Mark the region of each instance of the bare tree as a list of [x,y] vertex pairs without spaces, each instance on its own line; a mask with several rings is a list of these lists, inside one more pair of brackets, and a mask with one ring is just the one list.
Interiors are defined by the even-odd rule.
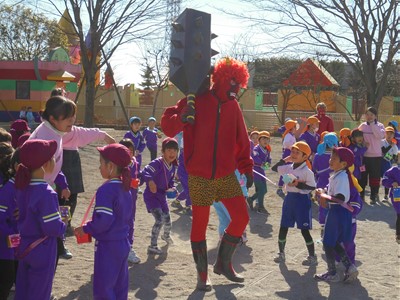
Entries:
[[253,87],[253,80],[255,72],[255,61],[259,55],[257,48],[252,45],[253,36],[249,32],[243,33],[234,36],[234,38],[230,44],[220,50],[220,56],[224,57],[227,56],[232,57],[247,64],[248,69],[250,76],[248,84],[248,88],[244,89],[240,90],[237,96],[237,99],[240,103],[240,100],[248,90],[248,89]]
[[306,53],[311,50],[315,53],[315,49],[324,49],[332,56],[341,57],[350,65],[362,80],[366,88],[366,96],[368,105],[378,107],[385,90],[390,67],[399,51],[399,36],[400,16],[399,1],[391,0],[339,1],[335,0],[245,0],[246,4],[251,3],[256,7],[257,15],[252,15],[247,12],[240,15],[241,18],[254,20],[263,29],[264,33],[275,39],[276,44],[270,43],[281,52],[287,50]]
[[[123,44],[139,41],[153,33],[159,28],[164,20],[158,12],[163,10],[164,1],[158,0],[64,0],[65,7],[71,11],[71,16],[80,42],[81,56],[81,61],[84,71],[84,79],[86,86],[85,126],[93,126],[96,72],[107,62],[117,49],[117,48]],[[59,7],[55,1],[49,0],[50,3],[59,11],[60,15]],[[97,57],[104,50],[104,54],[99,64]]]
[[155,90],[153,100],[152,116],[154,116],[157,105],[158,98],[161,91],[167,87],[169,80],[168,74],[169,58],[169,45],[165,45],[165,40],[156,39],[149,41],[145,42],[143,48],[142,53],[144,63],[141,64],[148,70],[151,70],[151,77],[153,81],[153,86]]

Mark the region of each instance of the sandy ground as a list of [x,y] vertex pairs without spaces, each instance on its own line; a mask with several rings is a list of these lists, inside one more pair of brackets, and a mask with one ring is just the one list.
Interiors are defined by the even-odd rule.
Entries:
[[[312,299],[400,299],[400,246],[395,241],[395,212],[389,203],[379,203],[372,207],[367,202],[359,217],[356,241],[357,249],[356,259],[360,274],[359,280],[350,284],[339,283],[331,284],[314,281],[313,274],[327,270],[320,238],[320,229],[317,220],[317,205],[313,206],[314,228],[311,233],[315,241],[319,263],[317,267],[306,267],[301,265],[302,259],[307,255],[306,246],[299,230],[290,228],[287,240],[286,251],[286,264],[275,264],[273,258],[277,251],[277,237],[279,228],[282,200],[275,193],[276,188],[272,184],[268,184],[268,192],[265,198],[266,207],[271,215],[265,216],[250,211],[250,223],[247,229],[248,243],[239,247],[234,257],[234,268],[246,278],[244,284],[236,284],[212,272],[212,266],[216,258],[218,235],[217,229],[218,223],[214,209],[212,207],[208,231],[209,272],[213,285],[213,290],[207,293],[195,291],[196,273],[191,251],[189,238],[191,225],[191,217],[171,207],[171,215],[173,223],[172,235],[175,244],[168,248],[164,241],[160,240],[159,245],[166,253],[159,256],[147,256],[147,246],[149,245],[151,228],[154,222],[153,218],[146,210],[141,194],[138,199],[136,216],[134,249],[143,262],[129,267],[130,282],[129,299]],[[81,299],[92,299],[92,284],[94,243],[77,245],[74,237],[67,237],[67,246],[74,256],[71,260],[61,260],[54,279],[53,294],[60,300]],[[103,181],[98,171],[99,157],[94,144],[80,150],[86,192],[79,195],[77,211],[72,224],[78,226],[89,203],[97,188]],[[273,163],[280,158],[281,138],[272,138]],[[125,132],[107,129],[118,141]],[[149,163],[149,153],[146,148],[144,152],[144,164]],[[267,175],[277,183],[277,175],[268,170]]]

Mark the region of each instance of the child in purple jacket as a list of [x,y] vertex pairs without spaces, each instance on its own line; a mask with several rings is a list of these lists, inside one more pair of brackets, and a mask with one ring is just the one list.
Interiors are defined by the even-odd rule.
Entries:
[[152,214],[155,220],[152,230],[151,237],[151,243],[148,249],[148,254],[161,254],[162,250],[157,246],[157,242],[162,226],[164,226],[164,233],[161,238],[169,244],[174,243],[170,236],[171,226],[171,220],[166,195],[167,190],[173,187],[173,180],[175,175],[176,165],[176,160],[179,149],[178,142],[173,138],[165,138],[162,143],[162,156],[154,160],[144,168],[141,174],[141,178],[146,184],[146,188],[143,194],[144,199],[148,212]]
[[307,119],[307,124],[305,128],[305,132],[301,134],[298,140],[300,141],[304,141],[310,146],[312,153],[311,158],[310,156],[310,161],[313,161],[314,157],[317,152],[317,146],[319,145],[320,141],[320,135],[317,133],[319,129],[319,123],[320,123],[319,119],[313,116],[312,116]]
[[354,156],[354,170],[353,174],[359,181],[361,178],[361,172],[365,172],[365,167],[363,164],[363,158],[367,148],[364,141],[363,132],[357,128],[352,130],[351,135],[351,143],[348,148],[353,152]]
[[67,219],[63,221],[60,217],[57,194],[45,180],[45,173],[51,174],[55,166],[54,156],[58,146],[56,141],[38,140],[27,140],[21,147],[19,155],[20,161],[15,179],[17,205],[19,210],[18,226],[21,239],[17,252],[19,262],[17,275],[15,300],[40,299],[50,299],[53,279],[55,271],[57,252],[57,237],[61,237],[65,231]]
[[[334,147],[338,146],[338,139],[335,133],[326,133],[323,139],[323,143],[319,144],[317,148],[317,152],[314,158],[312,169],[315,175],[316,183],[316,188],[320,188],[325,189],[329,182],[329,177],[332,170],[329,165],[329,161],[331,157],[332,151]],[[321,226],[321,238],[323,235],[327,210],[327,209],[319,205],[319,212],[318,219]]]
[[[356,250],[355,239],[357,231],[357,216],[361,211],[363,206],[363,202],[361,198],[360,193],[362,189],[354,175],[352,175],[353,186],[350,187],[350,193],[349,206],[353,207],[352,218],[352,227],[351,240],[347,242],[343,242],[342,245],[346,252],[351,262],[355,265],[355,258]],[[340,257],[336,254],[336,261],[340,263]],[[349,169],[350,173],[352,171]]]
[[155,128],[156,120],[153,116],[148,119],[148,127],[143,130],[143,137],[146,143],[147,148],[150,152],[151,157],[151,161],[157,158],[157,141],[160,137],[161,139],[161,134],[159,130]]
[[111,144],[104,147],[98,147],[97,149],[100,153],[100,172],[102,177],[108,180],[97,189],[94,210],[92,220],[81,227],[75,228],[75,232],[78,236],[87,233],[96,238],[95,249],[93,284],[93,299],[128,299],[129,280],[128,265],[128,256],[131,246],[129,239],[129,232],[133,224],[133,205],[130,190],[131,179],[130,172],[128,167],[131,162],[130,150],[121,144]]
[[141,119],[136,116],[132,116],[129,121],[130,125],[130,129],[124,136],[124,138],[128,138],[131,139],[134,145],[135,149],[135,156],[136,160],[138,163],[139,170],[140,170],[142,162],[142,153],[146,146],[145,140],[140,132],[141,123]]
[[[130,191],[131,191],[133,206],[133,224],[135,221],[136,209],[137,203],[138,191],[139,175],[138,164],[134,156],[135,150],[133,143],[130,139],[122,139],[119,143],[123,145],[129,149],[132,161],[128,167],[130,171],[131,177]],[[129,240],[131,245],[131,249],[128,258],[128,262],[135,264],[140,263],[140,259],[136,254],[135,250],[133,249],[134,235],[134,226],[131,227],[129,233]]]
[[254,148],[258,143],[258,139],[259,133],[258,131],[252,131],[249,136],[250,142],[250,152],[252,152]]
[[251,157],[253,158],[254,164],[253,168],[254,172],[254,182],[256,193],[252,196],[247,198],[248,206],[249,204],[250,209],[253,209],[253,201],[257,199],[258,203],[257,213],[268,215],[269,214],[264,205],[264,197],[267,192],[267,188],[266,179],[261,176],[265,176],[265,172],[264,170],[269,168],[271,161],[270,153],[271,149],[269,145],[270,139],[270,135],[268,131],[260,131],[258,137],[258,145],[256,145],[251,153]]
[[398,166],[394,166],[387,171],[386,171],[382,180],[382,185],[387,188],[390,188],[390,193],[389,195],[395,211],[397,215],[396,226],[396,240],[400,245],[400,190],[399,186],[400,182],[400,169]]
[[15,196],[15,186],[13,176],[12,178],[14,172],[11,171],[13,165],[12,161],[13,151],[11,144],[2,142],[0,144],[0,173],[4,181],[4,185],[0,186],[0,299],[7,299],[11,288],[15,281],[17,264],[17,260],[15,258],[15,247],[11,247],[7,242],[12,235],[19,233],[17,227],[17,220],[15,216],[15,212],[17,208]]

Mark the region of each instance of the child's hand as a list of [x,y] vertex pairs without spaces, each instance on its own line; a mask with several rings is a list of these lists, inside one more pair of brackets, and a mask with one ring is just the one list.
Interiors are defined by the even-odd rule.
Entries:
[[318,188],[315,190],[316,194],[320,195],[320,194],[324,193],[324,190],[322,188]]
[[104,140],[107,144],[111,144],[116,143],[115,139],[108,134],[106,132],[105,138],[104,136]]
[[80,227],[76,227],[74,230],[75,235],[82,236],[86,233],[83,231],[83,227],[81,225]]
[[151,180],[150,182],[149,180],[148,186],[149,184],[149,188],[152,193],[156,193],[157,191],[157,187],[155,183],[153,183],[155,182]]
[[66,200],[67,201],[68,201],[71,194],[70,190],[67,187],[65,190],[64,188],[61,192],[61,198]]
[[68,217],[61,217],[61,221],[62,220],[64,224],[68,225],[69,219]]
[[398,187],[398,183],[397,182],[393,182],[392,185],[392,187],[397,188]]

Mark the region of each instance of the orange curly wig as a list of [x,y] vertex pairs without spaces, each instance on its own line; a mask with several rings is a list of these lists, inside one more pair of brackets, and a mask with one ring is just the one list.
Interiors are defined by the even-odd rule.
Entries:
[[233,58],[229,57],[225,57],[216,62],[212,76],[212,81],[214,86],[218,87],[223,86],[227,83],[229,84],[232,79],[239,84],[241,88],[246,88],[249,77],[249,73],[246,64]]

